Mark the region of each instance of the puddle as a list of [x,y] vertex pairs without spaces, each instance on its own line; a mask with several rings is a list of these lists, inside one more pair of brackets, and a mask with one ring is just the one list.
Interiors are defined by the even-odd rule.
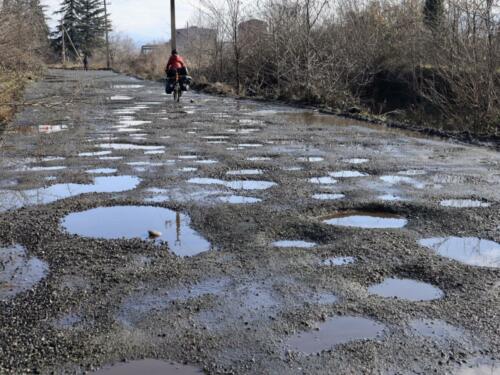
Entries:
[[397,184],[405,184],[410,185],[418,189],[421,189],[425,187],[425,184],[418,181],[410,177],[402,176],[397,176],[387,175],[389,176],[384,176],[380,177],[381,180],[392,185]]
[[184,172],[195,172],[199,169],[198,168],[190,167],[187,167],[179,169],[179,171]]
[[238,144],[238,148],[252,148],[263,147],[263,144],[253,143],[245,143],[243,144]]
[[387,228],[401,228],[407,225],[407,220],[396,215],[380,212],[381,213],[352,211],[350,212],[345,212],[330,216],[330,217],[324,220],[324,223],[333,225],[349,227],[368,228],[380,229]]
[[298,161],[305,162],[320,162],[324,161],[324,158],[322,157],[316,156],[313,156],[309,157],[300,157],[299,156]]
[[431,338],[437,341],[448,341],[452,340],[459,341],[463,341],[463,337],[465,333],[463,329],[458,328],[445,322],[441,320],[435,319],[416,319],[409,322],[410,328],[418,335]]
[[112,207],[102,207],[68,215],[63,219],[62,226],[70,233],[86,237],[110,239],[126,239],[137,238],[148,239],[148,230],[158,231],[162,234],[155,239],[159,241],[166,241],[171,251],[180,256],[193,256],[211,249],[211,245],[202,236],[190,227],[190,218],[186,215],[165,208],[146,206],[116,206]]
[[39,125],[38,128],[39,133],[45,134],[49,134],[56,133],[67,130],[69,126],[65,125]]
[[177,159],[186,160],[193,160],[198,158],[198,156],[196,155],[181,155],[177,157],[179,158]]
[[304,169],[301,167],[295,167],[291,166],[293,167],[284,167],[283,170],[286,171],[300,171]]
[[229,137],[227,136],[206,136],[202,137],[203,139],[212,140],[220,140],[229,139]]
[[97,152],[89,152],[79,153],[78,156],[81,157],[86,157],[103,156],[112,154],[112,151],[99,151]]
[[128,101],[133,99],[133,97],[122,95],[115,95],[110,97],[110,100],[115,101]]
[[340,266],[352,264],[356,262],[356,258],[352,257],[331,257],[333,258],[328,258],[321,261],[321,265],[326,266]]
[[354,158],[350,159],[343,159],[342,161],[346,163],[353,164],[362,164],[366,163],[370,161],[369,159],[361,158]]
[[226,172],[227,175],[259,175],[263,174],[263,171],[259,169],[245,169],[241,170],[235,170]]
[[103,143],[105,144],[100,144],[99,147],[104,148],[116,150],[161,150],[165,149],[165,146],[151,145],[139,145],[135,144],[117,143]]
[[99,157],[99,160],[121,160],[124,158],[120,156],[114,157],[109,157],[103,156],[105,157]]
[[345,195],[343,194],[322,193],[321,193],[319,194],[315,194],[312,196],[314,199],[321,200],[337,200],[345,198]]
[[151,151],[145,151],[144,154],[147,155],[156,155],[165,154],[165,151],[159,150],[155,151],[155,150]]
[[120,127],[124,128],[149,124],[151,123],[151,121],[135,120],[134,121],[133,117],[129,118],[130,117],[122,117],[119,121],[119,122],[122,126]]
[[67,167],[65,166],[54,166],[46,167],[39,166],[35,167],[24,167],[20,169],[19,169],[15,171],[24,172],[36,172],[51,171],[55,171],[67,169]]
[[143,85],[133,84],[116,84],[118,85],[113,85],[113,88],[120,89],[136,89],[144,87]]
[[208,178],[193,178],[186,181],[189,183],[203,185],[222,185],[235,190],[265,190],[270,188],[276,185],[276,183],[267,181],[248,180],[238,181],[226,181],[218,179]]
[[227,196],[219,197],[219,200],[224,203],[233,204],[253,204],[261,202],[262,200],[258,198],[242,196],[232,195],[231,196]]
[[484,358],[476,358],[469,360],[459,369],[454,372],[455,375],[500,375],[500,362],[496,361],[492,359],[482,357]]
[[216,160],[211,159],[208,159],[204,160],[199,160],[195,161],[195,163],[200,164],[204,164],[208,165],[212,164],[216,164],[219,162]]
[[273,159],[270,157],[259,156],[257,157],[249,157],[245,159],[248,161],[269,161]]
[[48,156],[43,158],[42,157],[42,161],[47,162],[56,161],[60,161],[65,160],[65,157],[53,156]]
[[340,171],[336,172],[333,172],[329,173],[330,176],[338,178],[345,178],[364,177],[369,176],[368,174],[357,171]]
[[500,244],[495,242],[474,237],[445,237],[443,238],[435,238],[423,239],[419,241],[420,245],[431,249],[441,256],[456,260],[467,265],[500,268]]
[[310,183],[317,184],[336,184],[337,182],[338,181],[329,176],[325,176],[321,177],[317,177],[311,178],[309,180]]
[[135,361],[127,363],[120,363],[107,368],[101,369],[92,373],[96,375],[135,375],[139,374],[156,375],[203,375],[204,373],[201,369],[191,366],[151,359],[144,359],[146,360]]
[[428,301],[443,298],[444,294],[440,289],[424,282],[409,279],[387,278],[382,283],[374,285],[368,288],[369,293],[377,295],[381,297],[401,299],[411,301]]
[[112,174],[117,172],[117,169],[109,168],[99,168],[101,169],[97,169],[87,170],[86,173],[93,174]]
[[0,248],[0,302],[9,299],[20,293],[28,290],[32,288],[45,277],[48,272],[49,268],[47,263],[35,257],[29,258],[24,248],[18,245]]
[[287,347],[292,351],[312,354],[333,348],[337,345],[344,344],[355,341],[381,338],[386,327],[382,324],[370,319],[356,317],[346,316],[331,318],[324,323],[319,324],[315,330],[299,333],[289,338],[286,342]]
[[135,189],[142,180],[135,176],[111,176],[109,177],[96,177],[93,184],[57,184],[44,188],[21,191],[5,190],[0,192],[0,211],[5,210],[22,207],[27,205],[46,204],[54,202],[58,200],[76,196],[88,193],[117,193]]
[[440,202],[440,205],[444,207],[466,208],[483,208],[490,207],[490,203],[485,202],[477,200],[467,199],[454,199],[450,200],[444,200]]
[[316,246],[317,246],[317,244],[313,242],[309,242],[300,240],[280,240],[282,241],[277,241],[272,243],[272,246],[282,248],[312,248]]
[[407,171],[402,171],[398,172],[399,175],[414,176],[419,175],[423,175],[427,174],[427,172],[423,170],[405,170]]

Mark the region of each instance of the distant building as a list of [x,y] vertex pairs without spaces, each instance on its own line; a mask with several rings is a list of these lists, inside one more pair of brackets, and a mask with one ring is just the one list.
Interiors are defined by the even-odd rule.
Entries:
[[245,44],[253,43],[259,40],[264,37],[267,33],[268,29],[268,24],[264,21],[257,19],[251,19],[240,23],[238,26],[239,37],[242,43]]

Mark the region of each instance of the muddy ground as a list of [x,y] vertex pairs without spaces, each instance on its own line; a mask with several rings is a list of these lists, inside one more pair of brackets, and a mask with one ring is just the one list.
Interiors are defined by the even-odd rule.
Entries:
[[[0,138],[0,373],[82,373],[120,362],[147,358],[187,364],[210,374],[498,374],[500,357],[500,223],[500,153],[492,150],[320,114],[304,109],[190,93],[177,104],[163,93],[162,85],[105,72],[50,71],[46,78],[28,89],[25,99],[44,103],[21,111]],[[423,239],[448,236],[481,238],[493,250],[485,257],[479,247],[468,252],[475,265],[442,256],[418,242]],[[370,287],[389,278],[410,279],[431,284],[437,292],[434,297],[411,299],[413,293],[425,292],[424,283],[396,291],[404,298],[388,298],[372,293]],[[401,221],[402,227],[372,229],[325,224],[326,220],[360,212]],[[347,331],[340,339],[334,330],[315,341],[309,336],[324,332],[332,321]],[[305,241],[304,247],[275,247],[279,240]],[[334,257],[353,257],[342,266],[324,262]],[[456,200],[469,199],[475,207],[451,207]],[[145,206],[172,210],[126,210],[132,206]],[[162,232],[160,239],[148,239],[148,230]],[[111,216],[104,213],[115,206],[123,206]],[[356,178],[340,171],[359,172]]]

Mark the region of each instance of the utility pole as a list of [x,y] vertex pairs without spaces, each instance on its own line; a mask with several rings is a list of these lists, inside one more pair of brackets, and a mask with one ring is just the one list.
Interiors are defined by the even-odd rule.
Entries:
[[173,50],[177,48],[176,41],[176,27],[175,8],[175,0],[170,0],[171,8],[171,49]]
[[62,43],[62,55],[63,67],[65,67],[66,63],[66,54],[65,37],[64,18],[65,17],[61,18],[61,25]]
[[105,23],[105,28],[106,48],[106,59],[107,69],[109,70],[111,67],[110,55],[109,42],[109,25],[107,9],[107,0],[104,0]]

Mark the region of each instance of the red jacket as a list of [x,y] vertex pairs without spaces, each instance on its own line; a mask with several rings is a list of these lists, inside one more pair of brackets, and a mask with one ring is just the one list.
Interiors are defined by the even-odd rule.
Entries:
[[184,61],[182,57],[178,55],[171,55],[169,59],[166,67],[166,71],[168,71],[172,69],[179,69],[185,67],[185,65]]

